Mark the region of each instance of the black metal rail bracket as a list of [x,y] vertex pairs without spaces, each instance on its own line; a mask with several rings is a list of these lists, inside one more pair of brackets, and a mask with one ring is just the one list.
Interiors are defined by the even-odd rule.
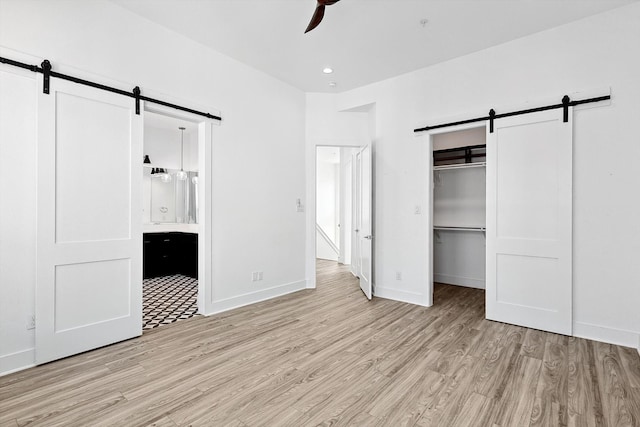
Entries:
[[493,133],[494,129],[494,122],[496,115],[496,113],[494,109],[491,109],[489,112],[490,129],[490,133]]
[[567,94],[562,98],[563,112],[563,122],[567,124],[569,117],[569,112],[570,98]]
[[140,113],[140,97],[141,91],[138,85],[133,89],[133,93],[135,100],[135,111],[136,115],[139,115]]
[[49,94],[50,92],[50,81],[52,66],[50,62],[50,61],[45,59],[41,64],[43,76],[43,93],[45,94]]

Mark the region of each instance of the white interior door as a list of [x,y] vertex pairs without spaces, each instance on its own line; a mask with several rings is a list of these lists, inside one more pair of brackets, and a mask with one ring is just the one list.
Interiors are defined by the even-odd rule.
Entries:
[[36,363],[43,363],[140,335],[142,330],[142,168],[143,118],[134,112],[134,99],[53,78],[49,95],[40,93],[38,100],[38,186],[36,318]]
[[359,190],[359,210],[358,208],[359,224],[357,236],[359,248],[360,266],[360,272],[359,276],[361,289],[369,300],[372,298],[372,271],[373,267],[372,262],[372,242],[373,238],[372,231],[372,157],[370,146],[365,146],[358,154],[359,177],[360,177],[358,184]]
[[572,331],[572,113],[568,123],[563,123],[561,110],[552,110],[495,120],[493,133],[487,132],[487,254],[486,315],[488,319],[569,335]]
[[352,207],[353,223],[351,236],[352,238],[352,250],[351,271],[355,276],[360,277],[361,275],[360,238],[359,240],[361,224],[361,212],[360,203],[361,199],[360,195],[361,189],[361,178],[360,174],[361,166],[361,152],[352,153],[352,161],[353,165],[352,172]]

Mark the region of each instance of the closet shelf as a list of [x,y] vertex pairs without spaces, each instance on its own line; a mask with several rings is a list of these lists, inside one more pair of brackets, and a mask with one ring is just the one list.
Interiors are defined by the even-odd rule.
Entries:
[[439,230],[458,231],[479,231],[483,232],[486,231],[486,227],[467,227],[445,226],[433,226],[434,231],[435,230]]
[[451,164],[447,165],[435,166],[433,168],[434,171],[445,170],[463,169],[468,168],[484,167],[486,166],[486,162],[477,162],[475,163],[471,163]]

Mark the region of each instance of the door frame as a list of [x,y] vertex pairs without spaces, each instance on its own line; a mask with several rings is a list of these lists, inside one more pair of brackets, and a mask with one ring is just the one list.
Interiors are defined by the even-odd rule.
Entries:
[[[306,288],[311,289],[316,289],[316,225],[317,208],[316,204],[317,172],[316,168],[317,162],[317,147],[332,147],[356,149],[362,149],[364,145],[358,142],[344,142],[333,144],[328,142],[326,143],[316,143],[309,147],[312,151],[311,155],[307,155],[307,171],[306,204],[306,245],[305,258],[307,282]],[[373,140],[369,144],[373,153],[374,147]],[[355,169],[352,164],[352,174]],[[353,211],[352,213],[352,224],[353,222]],[[352,179],[352,186],[355,184]],[[352,256],[353,254],[353,244],[352,246]]]
[[212,265],[213,250],[212,245],[213,240],[212,195],[213,126],[220,126],[220,122],[182,111],[156,104],[144,103],[144,111],[195,123],[198,125],[198,197],[199,201],[198,222],[198,285],[197,300],[198,314],[207,315],[214,312],[213,306]]
[[427,141],[423,141],[427,144],[424,160],[427,166],[425,169],[426,175],[424,181],[427,185],[426,192],[426,199],[428,208],[427,227],[427,252],[428,256],[427,269],[427,289],[425,301],[425,306],[429,307],[433,305],[434,281],[434,266],[433,262],[434,254],[433,222],[434,208],[434,192],[433,169],[433,137],[436,135],[471,129],[484,128],[486,132],[488,122],[484,121],[436,129],[426,131],[424,137]]

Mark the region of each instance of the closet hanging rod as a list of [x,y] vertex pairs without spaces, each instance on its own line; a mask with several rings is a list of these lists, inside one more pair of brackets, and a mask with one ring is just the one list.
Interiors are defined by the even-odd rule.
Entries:
[[449,170],[469,168],[484,167],[486,166],[486,162],[477,162],[473,163],[462,163],[458,164],[438,165],[433,167],[433,170],[436,171]]
[[446,231],[477,231],[482,232],[486,231],[486,228],[482,227],[457,227],[437,226],[433,226],[434,231],[435,230]]
[[477,122],[486,121],[490,121],[490,133],[493,133],[493,122],[495,119],[520,115],[556,109],[563,109],[563,121],[568,122],[568,107],[584,104],[599,102],[611,99],[610,95],[572,101],[566,94],[562,99],[562,103],[529,109],[510,112],[497,114],[494,109],[491,109],[488,116],[441,124],[414,129],[414,133],[436,129],[455,126]]
[[49,83],[50,77],[58,78],[80,84],[129,97],[134,98],[136,102],[136,114],[140,114],[139,102],[140,100],[168,107],[193,114],[203,116],[215,120],[222,121],[220,116],[214,115],[160,100],[141,95],[140,87],[136,86],[131,92],[83,79],[53,71],[51,64],[48,60],[44,60],[40,66],[32,65],[9,59],[10,58],[0,57],[0,62],[9,65],[29,70],[30,71],[44,74],[43,92],[49,94]]
[[456,152],[463,151],[466,149],[474,150],[475,149],[486,149],[486,144],[481,144],[479,145],[464,146],[458,147],[445,149],[433,150],[434,154],[437,153],[441,153]]
[[[434,161],[436,162],[453,160],[457,160],[466,159],[467,157],[468,156],[462,155],[458,155],[460,156],[453,156],[437,158],[434,157]],[[477,154],[472,154],[468,157],[472,158],[482,157],[486,157],[486,153],[475,153]]]

